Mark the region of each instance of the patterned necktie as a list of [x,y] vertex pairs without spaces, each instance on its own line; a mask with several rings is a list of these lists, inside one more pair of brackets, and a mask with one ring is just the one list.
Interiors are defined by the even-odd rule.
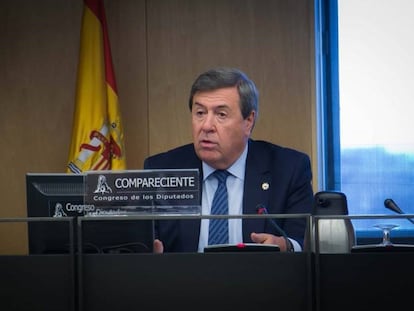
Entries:
[[[227,193],[226,180],[230,173],[225,170],[216,170],[213,175],[218,181],[218,185],[212,202],[211,215],[228,215],[228,197]],[[209,238],[208,245],[219,244],[227,244],[229,240],[228,229],[228,219],[210,219],[209,224]]]

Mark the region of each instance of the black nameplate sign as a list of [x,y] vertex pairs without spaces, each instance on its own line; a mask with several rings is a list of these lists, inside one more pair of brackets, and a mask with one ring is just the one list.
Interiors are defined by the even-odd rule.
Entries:
[[85,191],[84,204],[95,205],[95,210],[92,214],[98,215],[105,214],[128,214],[148,212],[149,213],[194,213],[199,214],[201,205],[199,173],[198,169],[187,169],[183,170],[171,169],[165,170],[145,170],[123,171],[95,171],[87,172],[85,178]]

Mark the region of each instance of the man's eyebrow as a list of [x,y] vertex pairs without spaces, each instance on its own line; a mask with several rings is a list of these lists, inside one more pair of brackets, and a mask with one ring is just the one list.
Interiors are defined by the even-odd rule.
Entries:
[[[215,109],[218,108],[226,108],[230,106],[228,104],[224,102],[225,103],[222,103],[214,107]],[[193,105],[196,105],[201,107],[205,107],[205,105],[199,102],[194,102]]]
[[225,103],[219,105],[215,108],[218,109],[227,108],[225,109],[229,108],[229,105]]

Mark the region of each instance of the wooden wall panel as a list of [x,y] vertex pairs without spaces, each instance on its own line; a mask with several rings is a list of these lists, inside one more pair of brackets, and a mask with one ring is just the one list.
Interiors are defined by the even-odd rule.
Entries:
[[[1,108],[0,121],[0,145],[2,149],[0,160],[2,167],[0,171],[0,194],[1,200],[0,217],[26,217],[25,178],[26,172],[64,172],[69,146],[75,84],[81,11],[82,3],[75,1],[19,1],[7,0],[0,3],[1,46],[0,53],[0,87]],[[25,249],[25,231],[9,230],[9,226],[2,225],[0,229],[0,251],[8,247],[12,250]]]
[[187,102],[191,84],[199,73],[209,68],[217,66],[233,66],[242,69],[255,81],[260,93],[260,107],[258,123],[253,134],[254,138],[269,140],[287,146],[299,149],[309,154],[312,152],[312,141],[309,135],[312,124],[312,100],[311,96],[312,76],[310,61],[314,54],[310,43],[312,36],[310,25],[312,21],[312,5],[310,1],[242,0],[215,0],[211,1],[195,0],[170,1],[165,0],[148,1],[148,43],[149,125],[150,153],[154,153],[191,141],[191,134],[189,130],[190,118]]
[[141,169],[145,158],[148,154],[148,106],[147,95],[148,91],[147,76],[146,20],[146,0],[125,0],[119,1],[107,0],[105,3],[106,7],[108,26],[118,90],[121,112],[123,119],[127,165],[127,169]]

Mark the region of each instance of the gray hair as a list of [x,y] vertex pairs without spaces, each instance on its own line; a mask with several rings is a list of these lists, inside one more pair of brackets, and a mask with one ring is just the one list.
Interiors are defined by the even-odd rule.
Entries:
[[210,91],[223,88],[236,86],[240,97],[240,107],[243,118],[246,119],[252,111],[255,111],[255,118],[257,118],[258,112],[258,91],[253,81],[248,78],[246,74],[239,70],[234,68],[215,68],[217,69],[212,69],[200,74],[193,84],[190,91],[189,104],[190,112],[192,109],[194,94],[201,91]]

